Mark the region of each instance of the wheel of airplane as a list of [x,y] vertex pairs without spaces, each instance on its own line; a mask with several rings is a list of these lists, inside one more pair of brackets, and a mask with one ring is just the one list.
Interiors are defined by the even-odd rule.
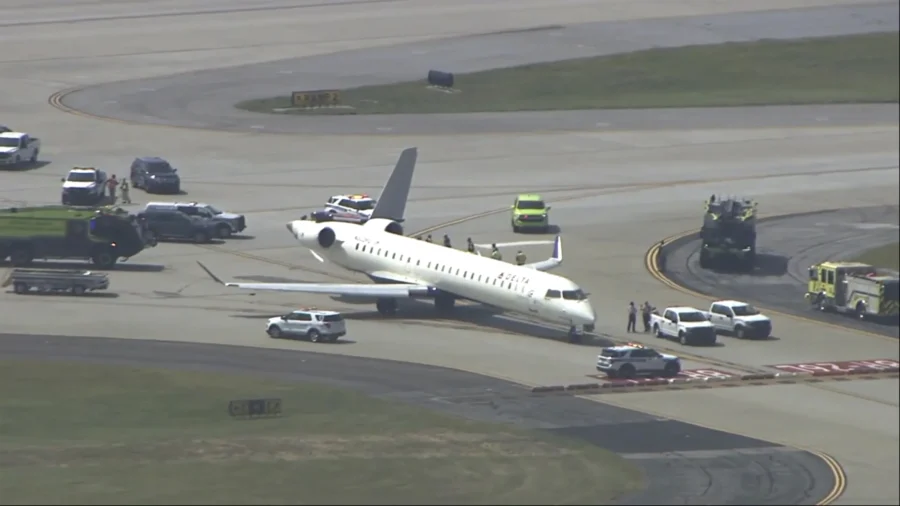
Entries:
[[385,315],[385,316],[394,314],[397,310],[397,301],[394,299],[379,299],[376,303],[376,308],[380,314]]
[[435,308],[439,311],[448,311],[453,309],[455,305],[455,297],[452,295],[444,293],[438,293],[435,297]]

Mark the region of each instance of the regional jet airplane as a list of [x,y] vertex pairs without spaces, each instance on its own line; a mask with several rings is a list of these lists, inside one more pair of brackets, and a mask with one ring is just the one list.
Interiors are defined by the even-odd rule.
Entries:
[[[545,260],[521,266],[407,237],[400,223],[406,202],[406,193],[388,188],[389,183],[378,202],[372,218],[363,224],[328,221],[295,220],[285,225],[291,234],[320,261],[328,260],[348,270],[366,274],[375,283],[242,283],[224,282],[201,263],[201,267],[216,282],[239,289],[315,293],[373,300],[382,316],[396,313],[398,299],[417,298],[431,298],[439,312],[451,311],[457,299],[466,299],[544,321],[569,326],[569,340],[578,341],[582,331],[594,331],[595,313],[584,291],[567,278],[545,272],[560,265],[562,261],[561,240],[557,235],[552,256]],[[391,179],[403,181],[408,187],[416,156],[416,147],[403,151]],[[385,195],[402,197],[402,202],[392,199],[383,199]],[[395,177],[398,172],[408,172],[410,177]]]

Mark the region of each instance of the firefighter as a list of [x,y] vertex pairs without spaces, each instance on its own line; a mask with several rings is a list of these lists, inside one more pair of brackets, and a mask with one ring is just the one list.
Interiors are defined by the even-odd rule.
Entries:
[[502,261],[502,255],[499,250],[495,243],[492,245],[491,258]]
[[526,261],[526,256],[522,250],[519,250],[516,255],[515,260],[517,265],[524,265]]
[[443,237],[443,245],[446,247],[452,247],[450,238],[449,237],[446,233]]
[[471,238],[467,238],[467,251],[470,253],[476,253],[476,249],[474,244]]
[[431,234],[428,234],[425,240],[427,241],[425,242],[431,243],[433,242]]
[[121,192],[122,202],[125,204],[132,204],[130,197],[129,190],[129,186],[127,178],[123,178],[121,185]]

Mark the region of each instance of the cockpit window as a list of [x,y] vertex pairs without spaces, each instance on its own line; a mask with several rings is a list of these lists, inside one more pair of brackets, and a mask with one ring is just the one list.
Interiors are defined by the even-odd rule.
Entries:
[[563,298],[567,300],[585,300],[587,297],[581,289],[577,289],[579,290],[565,291],[562,292]]
[[545,296],[545,298],[561,298],[561,292],[558,290],[548,290]]

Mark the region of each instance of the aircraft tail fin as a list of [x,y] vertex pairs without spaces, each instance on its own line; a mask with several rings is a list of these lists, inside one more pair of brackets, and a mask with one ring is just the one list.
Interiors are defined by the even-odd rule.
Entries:
[[401,154],[390,177],[383,188],[370,218],[375,219],[380,218],[399,222],[403,221],[411,183],[417,159],[417,148],[406,148]]

